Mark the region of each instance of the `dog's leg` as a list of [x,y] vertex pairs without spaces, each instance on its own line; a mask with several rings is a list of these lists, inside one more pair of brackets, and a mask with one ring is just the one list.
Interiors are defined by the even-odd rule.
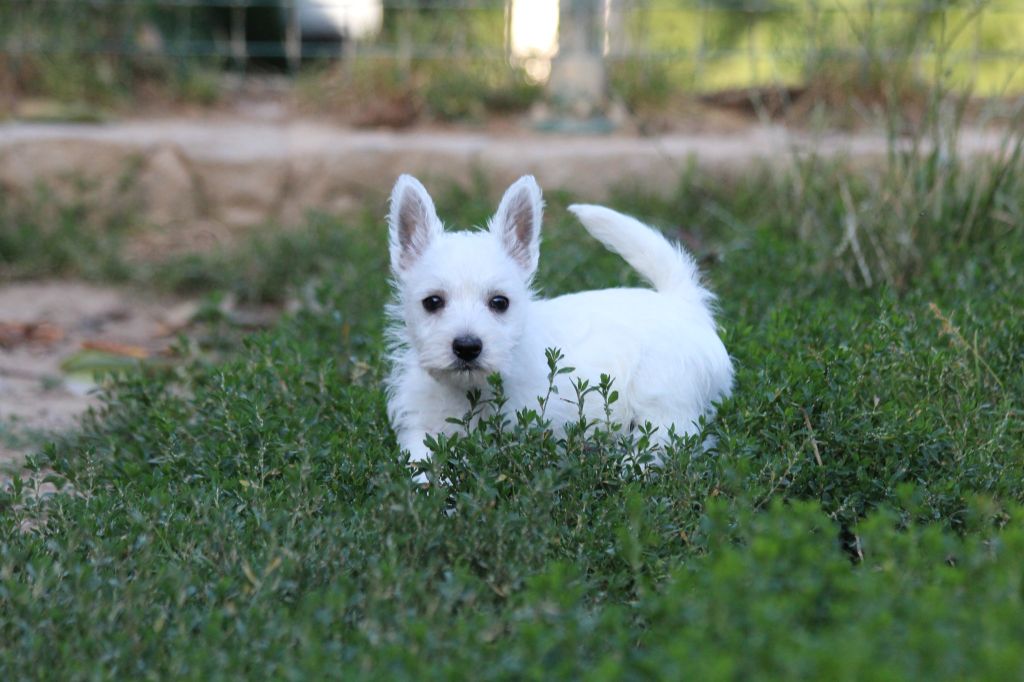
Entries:
[[[635,441],[630,456],[631,463],[639,466],[641,472],[645,473],[651,468],[660,468],[664,460],[664,447],[668,441],[667,434],[668,425],[664,423],[656,423],[649,420],[643,420],[644,428],[648,430],[650,440],[643,452],[649,457],[640,462],[640,446]],[[635,432],[634,437],[639,438]]]
[[649,467],[660,468],[664,463],[666,449],[672,442],[671,433],[684,437],[690,436],[698,432],[698,428],[692,419],[687,419],[679,414],[666,411],[649,412],[642,418],[637,418],[637,423],[644,424],[649,431],[649,453],[652,458],[640,466],[645,472]]
[[[428,462],[432,459],[432,454],[425,444],[427,434],[425,430],[417,429],[404,429],[398,435],[399,446],[403,454],[408,453],[408,463],[411,468],[419,464]],[[419,472],[413,475],[413,481],[418,485],[429,485],[429,480],[424,472]]]

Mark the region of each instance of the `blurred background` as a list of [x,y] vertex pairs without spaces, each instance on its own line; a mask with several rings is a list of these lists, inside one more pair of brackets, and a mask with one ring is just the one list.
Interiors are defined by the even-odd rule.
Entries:
[[[883,104],[922,108],[929,89],[937,85],[981,98],[1011,97],[1024,91],[1024,5],[1014,0],[547,0],[0,0],[0,114],[26,119],[55,118],[86,120],[151,111],[167,115],[169,106],[187,109],[231,106],[241,94],[276,98],[292,112],[324,114],[351,125],[403,127],[425,122],[481,122],[533,111],[546,99],[588,95],[614,125],[651,133],[675,129],[707,114],[706,105],[756,110],[759,114],[802,122],[825,106],[838,126],[861,124]],[[558,70],[559,62],[575,61],[574,67]],[[575,114],[591,113],[577,101]],[[580,55],[593,63],[581,68]]]

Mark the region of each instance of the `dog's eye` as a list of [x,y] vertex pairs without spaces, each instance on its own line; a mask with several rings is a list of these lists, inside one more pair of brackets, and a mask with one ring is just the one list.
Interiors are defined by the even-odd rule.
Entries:
[[490,299],[489,304],[490,309],[498,313],[502,313],[508,310],[509,304],[509,300],[506,296],[495,296]]
[[444,307],[445,303],[444,299],[440,296],[436,295],[432,295],[423,299],[422,302],[423,307],[427,312],[432,313],[437,311]]

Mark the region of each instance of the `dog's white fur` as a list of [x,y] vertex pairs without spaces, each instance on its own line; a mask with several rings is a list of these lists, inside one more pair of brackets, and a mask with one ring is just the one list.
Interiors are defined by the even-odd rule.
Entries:
[[[678,435],[695,433],[699,418],[713,415],[715,402],[730,395],[733,378],[732,363],[717,333],[712,308],[713,296],[702,284],[693,258],[635,219],[596,205],[569,206],[593,237],[621,256],[655,288],[617,288],[576,293],[545,300],[535,298],[530,285],[538,263],[543,200],[533,176],[522,177],[507,190],[486,231],[445,232],[428,192],[414,177],[402,175],[392,191],[389,219],[390,251],[395,297],[389,306],[392,368],[388,381],[388,415],[402,449],[413,463],[431,458],[424,437],[455,429],[447,420],[468,412],[467,391],[485,387],[488,374],[500,373],[510,410],[536,406],[549,387],[545,349],[557,348],[566,356],[561,365],[576,368],[571,376],[560,375],[556,383],[563,398],[574,395],[569,382],[575,376],[597,383],[601,374],[611,375],[620,399],[611,405],[613,420],[626,425],[650,423],[657,427],[653,440],[664,444],[672,426]],[[545,414],[556,429],[577,418],[577,405],[554,397],[550,400]],[[455,355],[454,339],[475,336],[483,345],[478,357],[468,363]],[[604,402],[594,397],[584,405],[591,418],[604,418]],[[440,296],[444,306],[433,312],[425,310],[424,299]],[[503,313],[490,307],[495,296],[506,297],[510,305]]]

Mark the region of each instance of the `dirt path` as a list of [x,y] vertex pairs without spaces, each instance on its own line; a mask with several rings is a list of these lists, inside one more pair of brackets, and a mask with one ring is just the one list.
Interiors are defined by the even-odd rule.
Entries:
[[191,305],[145,297],[129,290],[71,282],[54,282],[6,284],[0,287],[0,467],[16,463],[26,452],[39,445],[48,434],[73,428],[79,416],[96,402],[95,385],[87,372],[75,372],[72,362],[106,357],[117,359],[158,353],[170,343],[169,334],[186,322],[192,310]]
[[[383,200],[396,175],[407,171],[435,181],[454,181],[469,186],[481,172],[499,186],[527,172],[536,175],[543,187],[569,190],[590,200],[601,200],[611,189],[625,185],[640,186],[651,192],[671,193],[692,164],[720,169],[745,166],[758,159],[785,164],[801,153],[860,158],[884,157],[892,140],[877,132],[815,134],[774,125],[756,124],[734,130],[652,136],[556,136],[517,128],[497,134],[460,130],[372,131],[343,128],[318,120],[264,121],[215,116],[98,124],[0,123],[0,184],[11,196],[30,195],[40,183],[61,192],[80,191],[83,185],[90,187],[96,202],[128,201],[150,225],[177,227],[202,222],[225,229],[267,223],[299,224],[310,209],[341,211]],[[957,139],[963,154],[990,154],[999,151],[1007,139],[1006,131],[964,130]]]

